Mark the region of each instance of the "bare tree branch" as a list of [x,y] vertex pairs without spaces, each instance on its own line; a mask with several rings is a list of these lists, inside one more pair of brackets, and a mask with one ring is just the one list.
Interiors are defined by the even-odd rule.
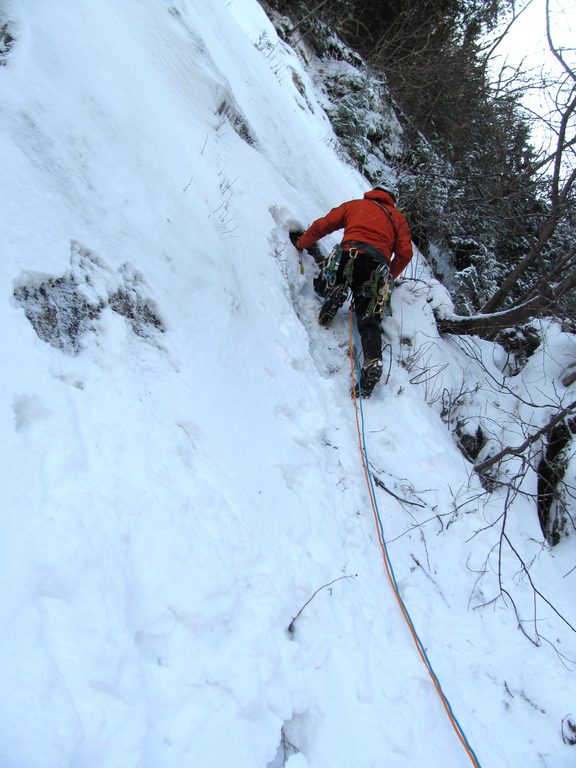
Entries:
[[507,447],[493,456],[475,465],[474,470],[480,474],[490,467],[499,462],[506,456],[512,455],[521,456],[529,446],[537,442],[540,438],[549,433],[552,428],[566,417],[576,411],[576,401],[573,401],[570,405],[562,409],[552,416],[548,423],[527,438],[521,445],[513,447]]

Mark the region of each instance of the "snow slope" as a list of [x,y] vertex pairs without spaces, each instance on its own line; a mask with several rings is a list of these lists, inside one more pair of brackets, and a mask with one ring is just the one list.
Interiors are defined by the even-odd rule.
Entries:
[[[457,767],[468,763],[410,638],[385,576],[359,454],[349,380],[347,311],[326,332],[315,324],[318,305],[311,288],[314,263],[306,256],[302,275],[287,232],[366,190],[365,180],[343,163],[319,97],[295,53],[282,44],[256,0],[54,0],[50,4],[8,0],[0,11],[15,39],[0,67],[3,192],[1,325],[5,372],[2,381],[3,488],[2,537],[0,764],[3,768],[278,768]],[[377,493],[399,586],[448,697],[482,765],[496,768],[574,765],[574,748],[562,743],[561,720],[576,710],[574,677],[566,658],[576,658],[574,633],[544,604],[539,606],[540,632],[549,642],[532,643],[521,633],[512,603],[499,597],[495,557],[504,493],[485,494],[440,417],[443,393],[486,376],[455,342],[438,339],[430,307],[449,299],[419,258],[394,296],[394,317],[386,322],[390,353],[390,378],[365,405],[368,452],[382,487]],[[508,536],[533,566],[532,575],[574,625],[574,553],[571,540],[551,552],[544,546],[533,505],[520,494],[509,511]],[[501,556],[505,584],[530,625],[535,594],[509,548]],[[533,377],[516,383],[532,393],[555,384],[560,374],[547,348],[532,360]],[[503,368],[490,344],[477,347],[496,377]],[[570,337],[556,332],[558,354],[573,354]]]

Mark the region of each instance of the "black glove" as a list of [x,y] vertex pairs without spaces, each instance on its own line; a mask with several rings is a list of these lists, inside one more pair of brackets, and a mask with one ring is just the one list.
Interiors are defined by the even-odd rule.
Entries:
[[299,239],[302,235],[303,231],[296,230],[294,231],[290,231],[289,236],[290,239],[292,243],[298,250],[302,250],[301,248],[297,248],[296,244]]
[[316,264],[322,268],[324,264],[325,260],[323,255],[317,243],[313,243],[310,247],[306,249],[311,256],[314,260]]

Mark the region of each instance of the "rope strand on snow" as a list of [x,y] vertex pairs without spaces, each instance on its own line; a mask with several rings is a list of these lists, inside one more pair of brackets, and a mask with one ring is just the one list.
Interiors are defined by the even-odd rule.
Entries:
[[475,768],[481,768],[479,761],[454,713],[420,639],[408,610],[400,594],[396,578],[385,540],[383,524],[377,502],[372,476],[368,469],[369,462],[365,437],[365,425],[361,390],[356,395],[355,386],[355,371],[360,382],[360,365],[359,356],[354,354],[354,330],[358,338],[358,332],[354,325],[353,314],[350,311],[350,333],[349,348],[351,371],[352,387],[359,447],[377,532],[386,572],[401,611],[409,629],[419,654],[426,668],[454,729],[467,754]]

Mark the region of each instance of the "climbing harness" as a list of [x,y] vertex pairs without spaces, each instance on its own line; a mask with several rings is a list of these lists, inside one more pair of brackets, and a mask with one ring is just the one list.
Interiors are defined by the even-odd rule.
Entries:
[[319,275],[313,281],[315,292],[325,300],[319,315],[320,324],[327,327],[346,300],[353,284],[356,259],[361,255],[367,255],[377,262],[377,266],[372,270],[368,279],[358,286],[352,288],[353,302],[362,297],[367,299],[362,308],[363,319],[374,317],[380,320],[384,314],[391,316],[391,291],[390,270],[384,255],[370,246],[349,241],[334,246]]
[[419,654],[427,670],[455,732],[475,768],[481,768],[479,761],[454,713],[435,672],[421,640],[418,635],[411,617],[405,604],[400,594],[398,585],[385,540],[383,524],[377,502],[373,481],[368,469],[369,463],[365,435],[365,425],[361,391],[359,386],[357,392],[354,382],[355,376],[360,377],[360,361],[354,350],[354,331],[358,337],[358,332],[351,313],[350,318],[350,329],[349,350],[352,384],[352,388],[360,453],[373,513],[379,543],[387,575],[401,611],[409,629]]
[[[392,315],[390,302],[391,292],[390,271],[387,263],[381,263],[372,273],[369,280],[360,288],[359,293],[370,298],[366,316],[378,315],[382,316],[385,312],[388,316]],[[342,287],[348,289],[352,282],[353,278],[355,261],[359,254],[364,253],[371,255],[367,250],[352,246],[346,249],[339,243],[332,250],[324,266],[322,275],[327,289],[332,289],[336,285],[337,275],[344,254],[348,257],[342,273],[343,280]]]

